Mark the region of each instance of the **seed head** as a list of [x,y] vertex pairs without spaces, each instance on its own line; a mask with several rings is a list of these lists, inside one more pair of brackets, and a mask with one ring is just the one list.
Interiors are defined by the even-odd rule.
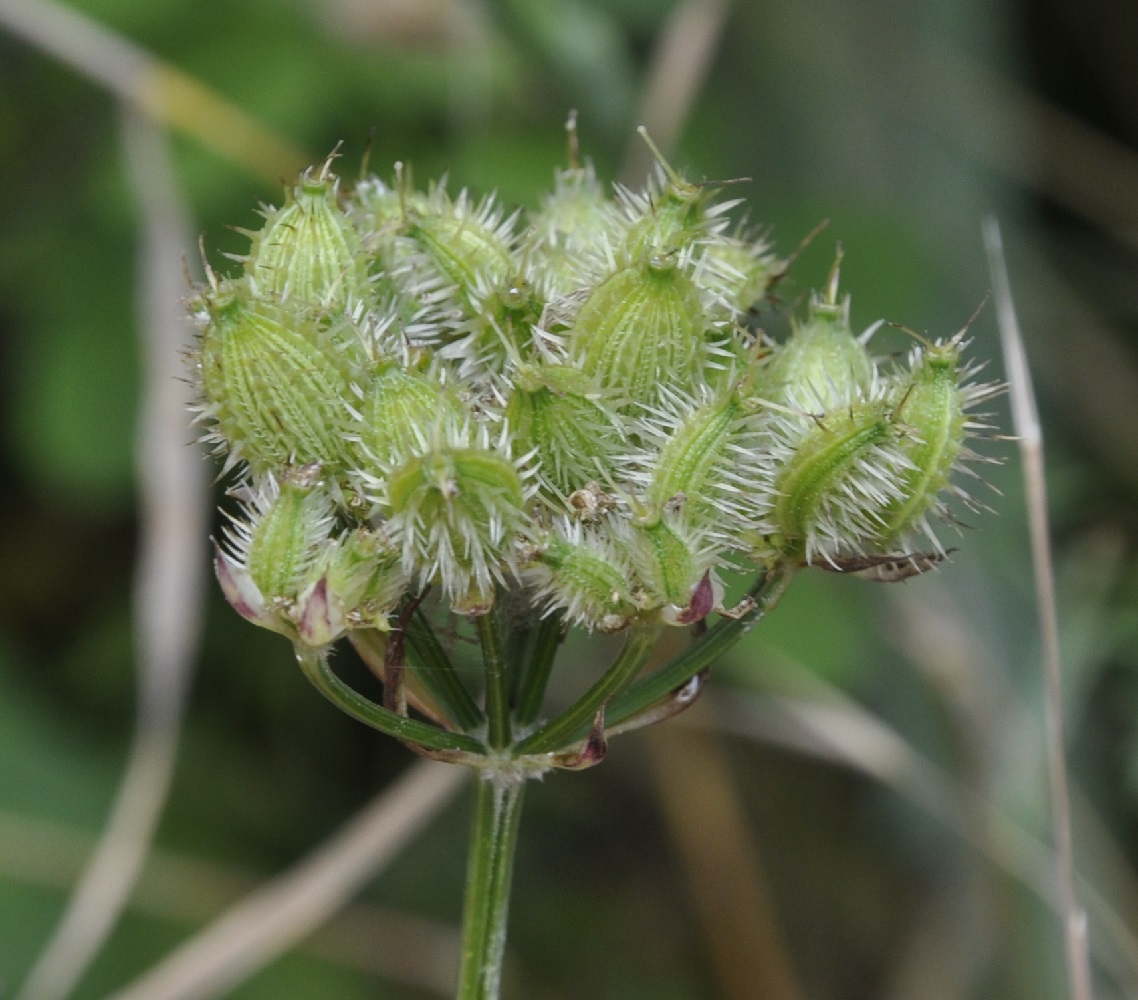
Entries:
[[386,627],[400,600],[434,586],[457,614],[480,615],[504,598],[528,617],[555,611],[572,625],[602,631],[697,622],[721,605],[720,572],[751,560],[765,568],[790,561],[840,569],[929,568],[943,552],[929,525],[931,515],[951,519],[951,498],[976,505],[955,480],[979,459],[967,442],[986,428],[974,407],[997,387],[973,383],[975,369],[962,361],[963,332],[943,343],[920,342],[905,361],[883,371],[851,327],[849,295],[839,294],[840,250],[831,273],[782,344],[753,329],[754,307],[786,270],[767,241],[729,217],[737,201],[721,199],[722,184],[691,183],[662,159],[644,190],[606,190],[577,155],[573,133],[568,167],[555,174],[554,189],[533,212],[507,214],[492,196],[450,195],[441,181],[419,191],[399,164],[390,184],[370,176],[342,191],[329,161],[302,174],[279,209],[268,210],[236,277],[210,277],[190,305],[202,333],[191,363],[200,395],[198,422],[237,475],[234,490],[242,499],[215,560],[225,594],[241,614],[307,648],[323,648],[354,629]]

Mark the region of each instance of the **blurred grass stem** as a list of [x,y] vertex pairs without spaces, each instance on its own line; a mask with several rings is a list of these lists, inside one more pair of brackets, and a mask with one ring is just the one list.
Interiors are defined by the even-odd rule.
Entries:
[[208,1000],[229,994],[242,981],[282,955],[328,920],[448,803],[465,778],[462,769],[429,761],[418,761],[309,856],[250,895],[155,966],[152,970],[106,1000]]
[[[641,94],[637,119],[649,132],[661,150],[673,150],[715,58],[731,8],[730,0],[687,0],[675,7],[658,36]],[[628,183],[637,184],[652,170],[653,158],[650,148],[636,135],[625,153],[620,176]]]
[[1054,576],[1050,545],[1042,432],[1026,359],[1010,289],[999,226],[995,218],[988,218],[983,225],[1011,400],[1013,423],[1020,445],[1025,481],[1029,524],[1043,651],[1046,734],[1052,822],[1057,858],[1058,877],[1063,903],[1063,918],[1069,989],[1072,1000],[1090,1000],[1093,994],[1087,943],[1087,917],[1077,898],[1070,816],[1070,797],[1066,773],[1062,683]]
[[99,84],[152,121],[194,137],[225,158],[275,186],[281,177],[297,173],[311,162],[312,158],[193,76],[157,58],[128,39],[69,6],[49,0],[0,0],[0,27],[50,55]]
[[145,381],[136,450],[142,524],[134,590],[135,650],[138,667],[136,721],[129,757],[105,831],[70,900],[61,921],[18,994],[19,1000],[58,1000],[70,994],[111,933],[132,892],[147,855],[168,794],[175,763],[191,672],[197,651],[204,587],[205,551],[201,543],[209,519],[205,469],[197,450],[186,447],[185,410],[189,399],[180,375],[180,357],[189,335],[177,304],[185,286],[180,262],[192,248],[191,227],[175,178],[166,135],[140,116],[124,108],[123,139],[125,158],[141,221],[139,321]]
[[723,1000],[803,1000],[772,897],[756,835],[731,772],[729,755],[722,733],[712,730],[701,732],[690,727],[678,726],[656,731],[648,739],[660,803],[686,879],[689,894],[700,923],[706,950]]

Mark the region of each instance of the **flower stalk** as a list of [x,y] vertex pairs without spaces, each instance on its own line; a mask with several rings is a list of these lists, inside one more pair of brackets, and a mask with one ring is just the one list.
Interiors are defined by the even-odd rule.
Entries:
[[508,680],[497,616],[492,612],[479,616],[476,620],[481,648],[486,687],[487,743],[490,751],[503,751],[509,747],[511,740],[511,725],[509,701]]
[[603,715],[606,704],[635,678],[649,658],[659,636],[660,626],[652,626],[631,630],[628,634],[619,656],[597,682],[571,706],[517,745],[516,752],[520,755],[549,753],[567,745],[585,726],[595,722],[603,728]]
[[346,713],[374,729],[426,749],[465,755],[484,755],[484,748],[480,741],[469,735],[449,732],[436,726],[399,714],[371,701],[358,693],[335,674],[325,655],[307,650],[298,653],[298,662],[303,673],[322,694]]
[[563,622],[560,614],[552,614],[543,619],[534,634],[528,657],[524,660],[520,671],[515,716],[519,726],[529,727],[539,718],[546,690],[563,635]]

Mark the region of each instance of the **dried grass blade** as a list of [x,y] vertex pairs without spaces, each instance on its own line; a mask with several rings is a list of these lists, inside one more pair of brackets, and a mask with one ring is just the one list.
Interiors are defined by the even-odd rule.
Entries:
[[1043,654],[1046,735],[1052,822],[1059,886],[1063,902],[1063,918],[1069,992],[1072,1000],[1091,1000],[1092,991],[1086,914],[1076,894],[1069,791],[1066,765],[1058,623],[1044,469],[1043,436],[1025,353],[1012,298],[999,226],[993,217],[984,222],[984,234],[1008,381],[1014,427],[1019,443],[1024,473],[1027,508]]

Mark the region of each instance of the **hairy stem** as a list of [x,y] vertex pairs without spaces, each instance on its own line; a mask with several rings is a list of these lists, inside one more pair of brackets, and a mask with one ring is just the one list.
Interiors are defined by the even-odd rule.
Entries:
[[472,823],[465,892],[461,956],[457,1000],[498,1000],[506,934],[510,887],[525,781],[507,779],[491,772],[476,778],[474,817]]

